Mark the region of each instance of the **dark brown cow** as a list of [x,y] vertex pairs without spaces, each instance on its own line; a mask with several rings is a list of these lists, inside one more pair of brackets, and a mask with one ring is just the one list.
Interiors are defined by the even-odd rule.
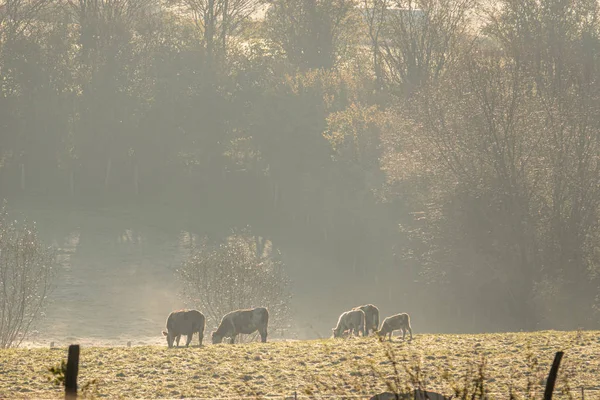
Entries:
[[451,400],[453,397],[453,395],[447,397],[438,393],[423,390],[419,389],[415,389],[412,393],[399,393],[385,392],[371,397],[369,400]]
[[365,324],[363,334],[363,336],[367,336],[370,331],[376,332],[379,326],[379,311],[377,307],[371,304],[361,305],[363,306],[356,307],[352,310],[356,310],[358,309],[362,310],[365,314]]
[[353,309],[355,310],[348,311],[341,314],[338,320],[337,326],[332,329],[334,338],[342,337],[345,331],[350,331],[351,336],[353,331],[356,336],[359,336],[359,332],[364,332],[365,318],[365,314],[362,310],[358,309]]
[[197,332],[199,336],[199,345],[202,345],[205,326],[205,316],[200,312],[196,310],[181,310],[172,312],[168,317],[166,324],[167,331],[162,332],[166,337],[169,348],[173,347],[173,343],[175,340],[178,348],[181,335],[187,335],[186,347],[188,347],[193,338],[193,334]]
[[396,330],[402,330],[404,339],[407,331],[410,332],[410,340],[412,340],[412,331],[410,323],[410,319],[409,315],[405,313],[401,313],[393,316],[388,317],[384,320],[380,330],[376,332],[379,335],[380,339],[384,339],[389,333],[389,339],[391,342],[392,332]]
[[221,343],[224,337],[229,337],[232,345],[235,341],[235,337],[239,334],[250,334],[258,331],[261,337],[263,343],[267,341],[267,331],[269,316],[268,309],[261,307],[252,309],[233,311],[225,315],[222,319],[219,326],[216,331],[212,333],[212,344]]

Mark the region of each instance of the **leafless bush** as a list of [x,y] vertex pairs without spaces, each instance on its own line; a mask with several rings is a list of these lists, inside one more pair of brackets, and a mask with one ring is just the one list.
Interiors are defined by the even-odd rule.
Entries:
[[232,310],[262,306],[269,308],[270,318],[269,325],[276,328],[286,328],[290,318],[289,302],[290,298],[288,279],[284,271],[284,266],[279,253],[273,249],[270,242],[251,236],[245,232],[230,236],[223,243],[216,245],[204,240],[193,248],[190,256],[177,271],[178,276],[182,282],[184,296],[209,317],[213,325],[218,324],[223,315]]
[[374,67],[378,79],[385,74],[388,83],[404,90],[408,95],[431,81],[439,78],[445,70],[455,63],[462,51],[467,47],[463,43],[470,33],[470,14],[474,11],[477,0],[363,0],[363,14],[366,20],[374,59]]
[[19,223],[10,219],[4,205],[0,211],[0,348],[17,347],[26,336],[32,324],[40,315],[46,300],[54,275],[55,252],[50,248],[44,247],[38,237],[35,224],[25,223]]

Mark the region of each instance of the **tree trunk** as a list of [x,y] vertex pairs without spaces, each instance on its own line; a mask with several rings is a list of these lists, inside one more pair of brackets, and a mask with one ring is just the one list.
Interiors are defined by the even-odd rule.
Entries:
[[227,40],[228,22],[229,24],[228,18],[228,14],[229,10],[228,9],[229,1],[227,0],[222,0],[223,2],[222,19],[222,31],[221,33],[223,58],[226,54],[227,44]]
[[204,16],[204,26],[205,28],[204,37],[206,48],[206,61],[208,66],[211,71],[213,64],[214,40],[214,24],[215,20],[214,11],[214,0],[208,0],[208,6]]

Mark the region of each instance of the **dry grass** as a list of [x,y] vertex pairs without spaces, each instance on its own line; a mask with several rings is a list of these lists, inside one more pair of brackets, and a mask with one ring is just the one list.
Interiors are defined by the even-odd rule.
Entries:
[[[383,345],[373,338],[334,339],[290,342],[208,345],[201,347],[169,349],[165,346],[113,347],[83,347],[80,356],[80,384],[96,380],[96,397],[123,398],[217,398],[240,396],[260,397],[267,396],[290,396],[295,391],[317,397],[331,395],[370,395],[387,390],[386,382],[393,382],[396,374],[401,385],[410,383],[409,373],[419,373],[419,379],[428,389],[448,394],[453,392],[453,386],[464,385],[463,377],[474,375],[483,356],[487,360],[483,381],[487,390],[498,398],[508,398],[509,387],[522,399],[528,385],[535,398],[541,398],[544,380],[556,351],[565,350],[557,391],[564,390],[567,384],[573,389],[584,387],[597,390],[586,393],[586,400],[600,398],[600,332],[547,332],[471,335],[416,335],[414,342],[404,342],[396,337],[390,346]],[[49,367],[58,365],[66,356],[66,348],[53,349],[40,348],[0,350],[0,398],[59,398],[62,391],[47,380]],[[397,374],[390,358],[397,360]]]

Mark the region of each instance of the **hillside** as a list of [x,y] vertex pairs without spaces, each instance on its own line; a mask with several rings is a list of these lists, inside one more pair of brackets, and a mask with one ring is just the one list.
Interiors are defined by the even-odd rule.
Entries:
[[[542,385],[556,351],[565,351],[556,391],[586,389],[586,399],[600,399],[600,359],[600,331],[544,332],[468,335],[416,335],[414,342],[404,342],[396,337],[390,345],[383,345],[373,338],[334,339],[227,345],[206,345],[202,347],[169,349],[165,346],[103,347],[82,347],[80,359],[80,386],[95,379],[94,387],[98,397],[153,398],[200,398],[292,396],[295,390],[299,396],[310,394],[317,398],[331,396],[368,396],[386,389],[386,382],[393,382],[398,375],[402,386],[410,384],[409,372],[415,373],[419,370],[420,379],[429,389],[449,394],[454,386],[465,387],[465,376],[476,379],[478,364],[485,358],[484,386],[499,399],[508,398],[510,386],[521,399],[530,381],[537,398],[541,398]],[[66,356],[66,348],[36,348],[0,350],[0,398],[41,398],[60,397],[60,390],[47,381],[47,367],[58,365]],[[398,361],[396,374],[392,360]]]

